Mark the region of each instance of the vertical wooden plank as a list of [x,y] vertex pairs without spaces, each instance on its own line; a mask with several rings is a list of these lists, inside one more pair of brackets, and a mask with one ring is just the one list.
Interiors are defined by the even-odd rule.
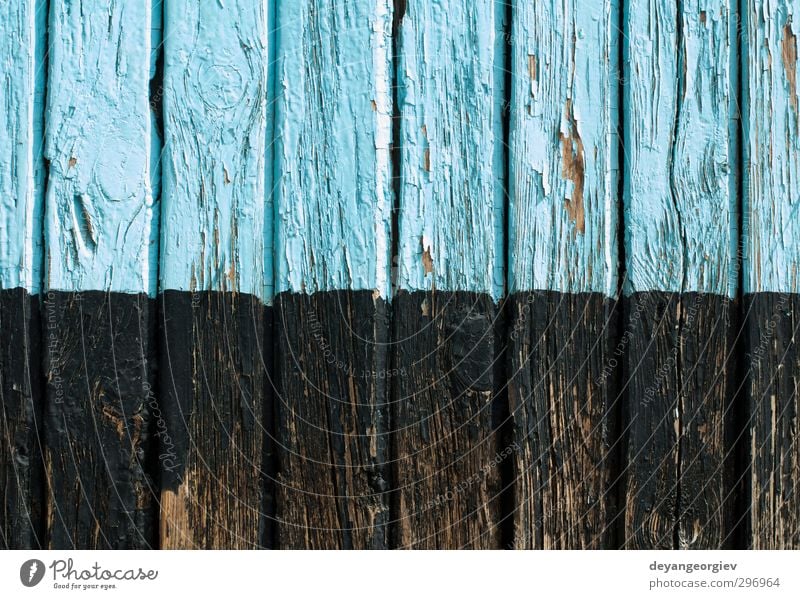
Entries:
[[40,334],[39,307],[41,286],[43,193],[45,173],[42,157],[42,132],[45,85],[44,53],[46,34],[47,3],[43,0],[4,3],[0,9],[0,28],[4,32],[0,39],[0,119],[6,134],[0,141],[0,548],[11,549],[39,548],[42,544],[43,493],[42,480],[42,396],[40,376]]
[[750,519],[748,546],[757,549],[800,549],[800,444],[798,440],[798,386],[800,382],[800,353],[797,341],[800,306],[800,223],[798,219],[800,168],[800,116],[797,85],[797,38],[800,4],[795,0],[781,0],[771,3],[748,1],[745,5],[742,59],[743,73],[744,178],[743,221],[743,282],[747,323],[747,345],[750,463],[749,499]]
[[162,321],[161,387],[166,428],[159,438],[162,479],[161,508],[161,547],[218,549],[255,548],[262,545],[263,457],[265,427],[271,427],[271,417],[265,413],[267,364],[265,318],[268,300],[264,266],[265,229],[271,228],[271,215],[266,214],[265,174],[269,160],[265,139],[267,125],[268,3],[239,0],[223,3],[165,0],[164,128],[165,136],[160,285]]
[[390,231],[392,201],[390,157],[391,115],[391,1],[327,2],[300,0],[277,5],[275,225],[276,299],[275,307],[278,469],[277,508],[278,545],[282,548],[381,548],[387,545],[388,502],[387,441],[387,357]]
[[683,0],[675,5],[656,0],[628,0],[625,5],[624,77],[625,179],[626,335],[630,335],[626,377],[628,442],[623,545],[632,548],[718,548],[730,546],[733,507],[727,461],[730,454],[732,339],[730,321],[738,284],[735,255],[737,216],[734,131],[736,70],[731,47],[735,44],[736,6],[728,0],[705,2]]
[[618,286],[618,108],[619,4],[613,0],[570,1],[523,3],[514,7],[512,32],[513,82],[510,130],[509,276],[511,315],[509,356],[510,372],[509,399],[516,446],[514,475],[515,493],[514,547],[521,548],[573,549],[610,547],[613,540],[613,442],[617,397],[612,384],[624,345],[613,338],[617,330],[613,318]]
[[497,548],[500,544],[500,465],[512,451],[497,440],[494,412],[502,369],[498,302],[504,291],[502,117],[504,50],[502,31],[505,10],[501,3],[485,0],[472,3],[408,0],[399,18],[398,91],[399,96],[401,173],[397,279],[399,290],[393,301],[393,451],[397,476],[396,546],[404,548]]
[[151,129],[149,95],[151,6],[147,3],[119,3],[107,0],[55,1],[50,2],[50,51],[46,143],[45,154],[50,163],[45,219],[45,315],[47,394],[47,435],[46,468],[49,487],[48,524],[49,543],[52,548],[132,548],[152,546],[156,527],[152,510],[153,482],[144,470],[149,442],[150,414],[155,404],[152,373],[158,208],[151,189],[150,149]]

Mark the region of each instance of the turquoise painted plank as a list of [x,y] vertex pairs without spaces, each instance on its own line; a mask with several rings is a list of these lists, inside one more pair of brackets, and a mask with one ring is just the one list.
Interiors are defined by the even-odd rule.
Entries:
[[199,291],[234,291],[253,295],[265,301],[269,287],[264,274],[265,229],[271,228],[271,215],[266,212],[265,174],[271,161],[265,147],[268,102],[266,3],[241,0],[219,3],[173,0],[166,3],[164,102],[165,147],[162,160],[163,184],[160,288],[164,290]]
[[44,54],[47,14],[47,2],[43,0],[19,0],[5,3],[0,8],[0,84],[0,108],[5,134],[0,140],[0,289],[24,288],[33,295],[39,293],[41,285],[41,271],[43,262],[42,227],[44,193],[43,128],[45,84]]
[[508,349],[510,379],[507,387],[515,448],[513,547],[521,549],[597,549],[611,546],[609,522],[614,518],[609,468],[617,398],[602,371],[612,360],[613,311],[618,290],[619,236],[619,28],[620,6],[616,0],[550,0],[514,4],[512,30],[512,81],[509,154],[509,313],[511,320]]
[[552,1],[516,4],[512,31],[513,83],[510,132],[510,168],[509,291],[548,290],[567,292],[600,292],[614,298],[618,283],[618,101],[618,28],[619,6],[618,0]]
[[392,105],[390,61],[392,0],[325,3],[321,6],[307,0],[277,4],[276,127],[275,156],[275,262],[276,292],[312,292],[341,289],[374,290],[386,299],[389,293],[390,228],[392,203],[390,154]]
[[401,190],[399,224],[398,287],[410,291],[426,290],[469,291],[488,293],[496,300],[504,293],[503,208],[504,201],[502,151],[503,56],[498,50],[503,4],[485,0],[469,3],[440,0],[435,2],[407,2],[400,32],[400,51],[398,68],[399,106],[401,117]]
[[623,290],[628,294],[639,291],[704,292],[733,297],[737,290],[737,271],[735,255],[738,207],[735,189],[735,140],[732,123],[735,113],[735,63],[731,58],[732,30],[731,5],[728,0],[699,1],[686,0],[674,6],[661,0],[628,0],[625,19],[624,52],[625,75],[624,126],[626,167],[624,194],[627,279]]
[[47,124],[45,154],[50,163],[45,222],[46,252],[46,287],[53,290],[104,290],[155,295],[156,288],[157,232],[158,211],[151,189],[151,124],[149,96],[151,3],[84,0],[77,2],[54,0],[51,4]]
[[735,392],[732,318],[738,286],[738,213],[736,157],[737,82],[736,44],[737,4],[730,0],[665,2],[661,0],[626,0],[623,22],[625,188],[624,192],[626,277],[625,340],[628,344],[625,375],[627,447],[623,545],[627,548],[662,548],[705,549],[729,547],[732,541],[733,489],[727,468],[733,421],[731,398]]
[[798,99],[798,33],[800,29],[800,3],[796,0],[779,0],[759,2],[748,0],[743,16],[742,84],[743,96],[743,281],[747,327],[746,347],[749,448],[750,452],[747,547],[755,549],[796,549],[800,547],[800,445],[797,432],[800,418],[798,330],[800,326],[800,130],[800,103]]
[[743,126],[744,130],[743,209],[743,292],[800,292],[800,105],[798,101],[797,35],[800,28],[800,2],[793,0],[777,0],[768,3],[749,0],[746,5],[743,57]]

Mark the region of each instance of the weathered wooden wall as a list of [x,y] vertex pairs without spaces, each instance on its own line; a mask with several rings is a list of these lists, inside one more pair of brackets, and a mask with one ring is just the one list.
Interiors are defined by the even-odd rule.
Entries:
[[502,0],[237,0],[221,3],[174,0],[16,0],[0,9],[0,202],[0,542],[6,548],[800,548],[797,316],[800,310],[799,139],[796,2],[617,0],[510,2]]

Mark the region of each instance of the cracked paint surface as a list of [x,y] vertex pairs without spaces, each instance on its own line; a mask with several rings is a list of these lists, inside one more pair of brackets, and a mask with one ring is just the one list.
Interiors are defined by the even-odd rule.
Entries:
[[569,292],[597,291],[613,297],[617,290],[618,162],[618,28],[619,4],[614,0],[523,3],[515,6],[512,33],[513,62],[510,145],[510,167],[509,285],[511,291],[547,289]]
[[277,18],[275,181],[275,264],[276,292],[314,292],[340,289],[373,290],[386,299],[389,294],[392,195],[390,151],[392,106],[391,95],[391,50],[392,0],[337,2],[317,0],[299,0],[277,4]]
[[730,116],[736,113],[735,99],[731,91],[736,81],[736,66],[732,59],[731,46],[735,29],[735,11],[726,0],[707,1],[687,0],[667,5],[656,0],[630,0],[626,3],[624,40],[625,88],[624,102],[625,176],[625,253],[627,264],[626,294],[641,291],[704,292],[733,297],[736,293],[738,276],[735,255],[737,235],[737,207],[734,166],[736,154],[735,133]]
[[50,161],[45,223],[45,288],[66,291],[94,289],[154,295],[156,290],[158,210],[152,191],[150,155],[152,126],[149,103],[151,4],[108,0],[53,0],[50,5],[49,37],[50,41],[45,157]]
[[44,164],[42,160],[44,96],[45,92],[44,47],[46,34],[47,4],[46,0],[16,0],[0,4],[0,106],[0,118],[5,135],[0,138],[0,289],[24,288],[32,294],[39,293],[41,284],[42,248],[41,232],[43,209]]
[[167,0],[165,16],[164,128],[163,183],[161,261],[161,288],[188,291],[237,291],[271,301],[271,281],[265,280],[265,228],[271,228],[271,214],[267,210],[266,172],[271,163],[266,145],[268,87],[267,82],[268,55],[267,4],[241,0],[223,3]]
[[743,86],[745,111],[743,115],[744,147],[743,190],[743,244],[744,292],[800,292],[800,163],[800,124],[798,120],[797,71],[797,34],[800,29],[800,2],[793,0],[778,0],[771,2],[748,0],[743,33]]
[[504,76],[502,27],[505,3],[485,0],[469,3],[460,2],[408,0],[399,31],[398,89],[401,118],[401,187],[399,229],[398,285],[401,289],[471,291],[489,293],[496,300],[504,293],[503,243],[504,217],[502,104]]

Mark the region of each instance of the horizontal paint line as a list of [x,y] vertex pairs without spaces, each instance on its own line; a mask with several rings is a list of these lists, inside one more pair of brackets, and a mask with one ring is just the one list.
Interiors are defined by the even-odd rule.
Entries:
[[[280,290],[272,297],[266,298],[262,295],[231,290],[217,290],[213,289],[193,290],[177,287],[160,288],[155,295],[139,289],[99,289],[95,287],[81,288],[46,288],[40,292],[36,286],[13,285],[7,288],[0,285],[0,290],[13,290],[22,289],[31,296],[45,296],[49,293],[107,293],[129,295],[144,295],[154,298],[166,292],[177,292],[191,294],[224,293],[235,293],[239,295],[257,297],[264,305],[272,306],[276,297],[280,295],[292,294],[313,296],[319,294],[345,292],[372,292],[374,297],[388,300],[385,296],[373,289],[327,289],[310,292],[300,292],[288,290]],[[495,304],[499,305],[511,298],[527,294],[532,295],[551,293],[561,294],[566,296],[577,295],[600,295],[614,301],[619,300],[619,296],[595,290],[575,291],[566,291],[559,289],[544,289],[516,290],[508,294],[500,296],[485,291],[470,289],[409,289],[393,289],[387,303],[392,303],[392,297],[400,293],[468,293],[491,295]],[[720,294],[697,289],[672,290],[656,289],[626,291],[622,297],[629,298],[638,294],[653,293],[674,295],[697,294],[722,297],[732,300],[737,298],[770,294],[779,295],[800,295],[800,291],[794,290],[766,289],[734,295]]]

